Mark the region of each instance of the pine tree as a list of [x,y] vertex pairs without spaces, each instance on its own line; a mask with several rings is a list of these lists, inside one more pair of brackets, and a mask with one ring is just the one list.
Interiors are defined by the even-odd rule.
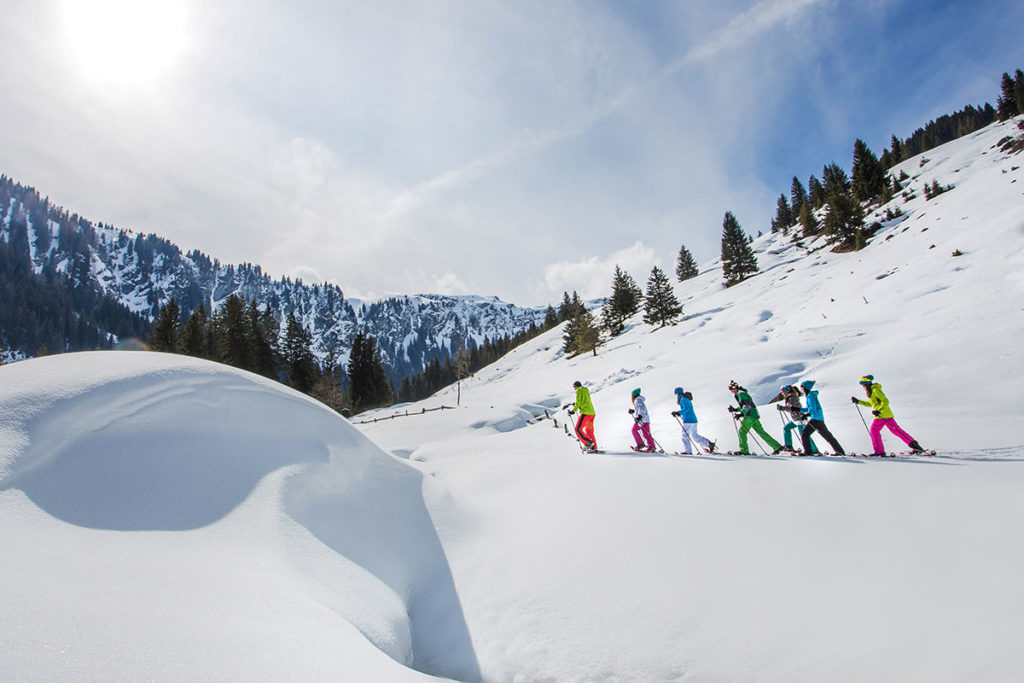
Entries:
[[270,378],[278,379],[279,352],[277,346],[279,331],[277,321],[269,307],[264,311],[260,311],[254,299],[250,304],[247,312],[247,316],[250,329],[250,343],[252,363],[252,371]]
[[1014,91],[1018,114],[1024,114],[1024,71],[1018,68],[1015,72],[1014,85]]
[[204,358],[209,358],[210,340],[209,319],[204,305],[202,301],[189,318],[180,336],[180,344],[181,352],[190,356]]
[[312,352],[312,343],[311,336],[298,320],[292,311],[288,316],[283,343],[283,355],[286,378],[289,385],[304,393],[309,393],[319,377],[318,370]]
[[625,321],[639,310],[643,293],[631,276],[616,265],[612,287],[612,294],[606,301],[602,308],[602,325],[612,337],[621,334],[624,329]]
[[584,351],[579,344],[582,333],[580,329],[582,315],[586,310],[584,304],[575,290],[570,297],[566,292],[563,301],[563,307],[566,311],[567,323],[563,332],[563,350],[566,355],[575,356]]
[[700,273],[696,262],[690,251],[683,245],[680,249],[677,259],[676,266],[676,273],[679,283],[695,277]]
[[1015,116],[1019,113],[1017,106],[1017,99],[1015,89],[1015,82],[1005,71],[1002,76],[1001,85],[1001,91],[997,103],[998,117],[1000,121],[1004,121]]
[[812,174],[809,179],[808,188],[809,201],[813,210],[819,210],[824,204],[826,199],[824,187],[818,179]]
[[825,179],[826,207],[825,217],[823,222],[826,234],[830,236],[833,242],[838,242],[846,248],[861,248],[863,244],[862,230],[864,223],[864,210],[852,193],[851,184],[844,170],[838,165],[833,163],[826,166],[822,174]]
[[809,201],[801,207],[799,220],[804,238],[809,238],[817,234],[819,227],[818,221],[814,213],[811,209]]
[[723,220],[723,230],[721,242],[721,256],[726,286],[732,286],[759,270],[756,258],[748,239],[734,215],[727,211]]
[[571,342],[566,342],[573,350],[570,355],[579,355],[591,351],[596,357],[597,349],[601,345],[600,331],[591,312],[581,305],[576,314],[568,323],[566,329],[571,338]]
[[559,323],[558,314],[556,310],[550,304],[546,311],[543,325],[544,329],[551,329]]
[[660,328],[676,323],[682,314],[682,307],[675,295],[671,284],[665,273],[658,267],[654,265],[647,283],[647,287],[644,299],[644,315],[643,319],[646,324],[656,325]]
[[803,205],[807,203],[809,198],[806,190],[798,177],[794,176],[792,180],[790,194],[790,208],[794,220],[797,220]]
[[[330,350],[325,361],[323,372],[310,391],[310,395],[337,412],[344,414],[348,411],[348,398],[342,388],[342,371],[338,363],[336,351]],[[409,386],[409,377],[403,379],[403,389]],[[410,397],[405,400],[412,400]]]
[[148,340],[150,348],[155,351],[170,352],[177,352],[179,343],[180,313],[180,308],[173,294],[168,303],[161,307]]
[[251,360],[250,327],[247,320],[245,302],[235,294],[231,294],[217,312],[215,328],[217,357],[220,361],[237,368],[251,370]]
[[379,406],[385,405],[391,400],[392,390],[385,371],[380,353],[372,336],[359,332],[353,339],[348,366],[350,403],[354,412],[361,412]]
[[852,191],[855,198],[861,202],[867,202],[875,199],[882,193],[885,183],[885,174],[881,163],[863,140],[857,139],[854,145],[852,172]]
[[772,232],[777,232],[781,230],[784,234],[788,234],[788,227],[792,224],[793,220],[792,212],[788,202],[784,194],[780,194],[777,203],[777,210],[776,215],[772,223]]
[[558,310],[558,318],[559,322],[564,322],[572,317],[574,313],[572,301],[568,292],[563,292],[563,298]]
[[894,134],[891,136],[890,149],[890,167],[902,162],[906,158],[904,155],[904,146],[900,139]]

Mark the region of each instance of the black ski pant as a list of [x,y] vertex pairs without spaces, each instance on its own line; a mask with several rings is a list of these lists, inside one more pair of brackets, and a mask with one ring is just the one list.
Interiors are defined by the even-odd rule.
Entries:
[[845,451],[839,443],[827,428],[822,420],[809,419],[801,434],[803,448],[806,455],[812,455],[812,450],[810,438],[815,431],[819,432],[824,439],[830,444],[836,454],[844,454]]

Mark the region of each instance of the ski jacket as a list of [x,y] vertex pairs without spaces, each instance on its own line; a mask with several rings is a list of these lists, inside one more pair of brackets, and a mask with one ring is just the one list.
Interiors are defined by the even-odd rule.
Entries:
[[641,395],[637,395],[634,400],[633,404],[634,404],[635,417],[642,423],[649,423],[650,421],[648,411],[645,404],[645,398]]
[[596,413],[592,403],[589,390],[585,387],[581,386],[576,389],[575,408],[581,415],[595,415]]
[[784,398],[785,409],[789,412],[793,420],[800,420],[801,416],[804,411],[799,396],[794,394],[787,394]]
[[889,400],[883,392],[880,384],[874,383],[872,386],[869,401],[857,400],[860,405],[870,406],[874,410],[879,411],[878,418],[883,419],[891,419],[895,417],[889,405]]
[[693,406],[692,401],[682,394],[677,395],[679,407],[680,419],[684,424],[694,424],[698,422]]
[[740,407],[740,411],[744,417],[755,419],[759,419],[759,413],[751,397],[747,391],[742,389],[736,393],[736,399]]
[[806,411],[809,415],[810,420],[824,421],[823,410],[818,398],[818,391],[812,390],[807,393],[806,398]]

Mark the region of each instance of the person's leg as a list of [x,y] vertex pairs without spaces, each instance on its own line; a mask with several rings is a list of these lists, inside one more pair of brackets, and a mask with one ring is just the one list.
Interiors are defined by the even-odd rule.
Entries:
[[641,431],[646,441],[648,449],[652,451],[658,450],[654,440],[651,431],[651,426],[649,422],[643,422]]
[[790,421],[784,425],[784,441],[786,449],[792,449],[793,447],[792,431],[798,427],[794,421]]
[[742,418],[740,427],[738,432],[739,450],[742,453],[749,453],[748,440],[748,433],[750,430],[753,420],[750,418]]
[[691,444],[692,438],[689,432],[687,424],[683,424],[681,428],[681,439],[683,446],[684,454],[692,454]]
[[634,422],[631,432],[635,442],[636,448],[641,448],[644,446],[641,435],[642,428],[640,422]]
[[576,423],[576,434],[579,440],[586,446],[596,448],[596,444],[592,438],[588,435],[588,431],[592,431],[591,423],[592,425],[593,416],[585,415],[581,414]]
[[813,420],[808,424],[812,424],[833,449],[836,454],[845,454],[844,450],[835,437],[831,433],[823,421]]
[[773,451],[778,451],[782,449],[782,444],[781,444],[765,431],[759,420],[754,420],[752,427],[765,441]]
[[885,424],[885,420],[876,417],[871,424],[870,433],[873,451],[877,456],[885,453],[884,444],[881,435],[881,431]]
[[900,427],[894,418],[885,419],[886,426],[891,432],[909,446],[916,440],[908,433]]
[[814,451],[812,449],[811,435],[813,434],[816,429],[816,421],[813,420],[804,425],[801,431],[801,437],[804,455],[812,455]]
[[684,426],[684,431],[689,437],[693,441],[701,446],[705,450],[710,452],[711,448],[711,441],[697,432],[697,423],[686,423]]

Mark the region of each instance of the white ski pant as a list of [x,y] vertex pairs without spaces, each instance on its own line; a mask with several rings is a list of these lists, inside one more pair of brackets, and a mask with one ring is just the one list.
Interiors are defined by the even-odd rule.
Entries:
[[701,446],[705,451],[709,451],[710,445],[709,440],[697,432],[697,423],[684,423],[682,426],[682,442],[686,453],[691,454],[691,440]]

